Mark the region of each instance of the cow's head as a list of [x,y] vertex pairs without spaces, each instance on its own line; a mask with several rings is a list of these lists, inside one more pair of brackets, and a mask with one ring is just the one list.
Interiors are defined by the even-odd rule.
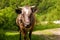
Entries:
[[25,7],[20,7],[16,9],[16,11],[19,15],[20,13],[22,17],[22,21],[26,27],[28,25],[31,23],[31,17],[35,11],[36,11],[35,6],[23,6]]

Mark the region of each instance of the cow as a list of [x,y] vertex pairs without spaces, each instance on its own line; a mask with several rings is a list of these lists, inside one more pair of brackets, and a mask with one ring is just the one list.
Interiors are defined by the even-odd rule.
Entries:
[[[19,27],[20,35],[20,40],[21,40],[21,33],[23,36],[24,40],[31,40],[31,36],[34,26],[35,22],[35,18],[34,14],[36,10],[36,7],[34,6],[30,6],[26,5],[26,6],[16,8],[15,10],[17,14],[18,15],[16,19],[16,23]],[[29,39],[27,38],[27,34],[29,34]]]

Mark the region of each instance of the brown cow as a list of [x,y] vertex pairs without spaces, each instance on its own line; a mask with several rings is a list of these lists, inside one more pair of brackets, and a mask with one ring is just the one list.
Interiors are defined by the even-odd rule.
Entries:
[[16,22],[20,29],[20,40],[21,40],[21,33],[23,35],[24,39],[24,40],[28,40],[27,38],[27,34],[29,31],[29,40],[30,40],[31,40],[31,36],[34,25],[35,21],[34,12],[36,11],[35,6],[23,6],[25,7],[20,7],[16,9],[16,13],[18,13],[18,15],[16,21]]

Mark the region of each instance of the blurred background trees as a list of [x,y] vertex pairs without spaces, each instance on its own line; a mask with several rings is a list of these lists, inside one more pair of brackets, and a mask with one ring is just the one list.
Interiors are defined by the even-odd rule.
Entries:
[[35,14],[37,22],[38,23],[40,23],[42,21],[49,21],[60,20],[60,0],[0,0],[0,29],[2,29],[7,30],[5,29],[12,30],[17,30],[19,28],[15,26],[17,26],[15,22],[15,20],[17,16],[17,13],[16,15],[15,10],[16,6],[23,6],[27,4],[30,5],[37,5],[38,10],[39,9],[37,13]]

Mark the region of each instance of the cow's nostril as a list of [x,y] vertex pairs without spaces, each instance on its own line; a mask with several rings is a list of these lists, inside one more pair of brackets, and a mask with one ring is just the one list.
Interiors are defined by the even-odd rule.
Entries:
[[25,26],[27,26],[31,23],[25,23]]

